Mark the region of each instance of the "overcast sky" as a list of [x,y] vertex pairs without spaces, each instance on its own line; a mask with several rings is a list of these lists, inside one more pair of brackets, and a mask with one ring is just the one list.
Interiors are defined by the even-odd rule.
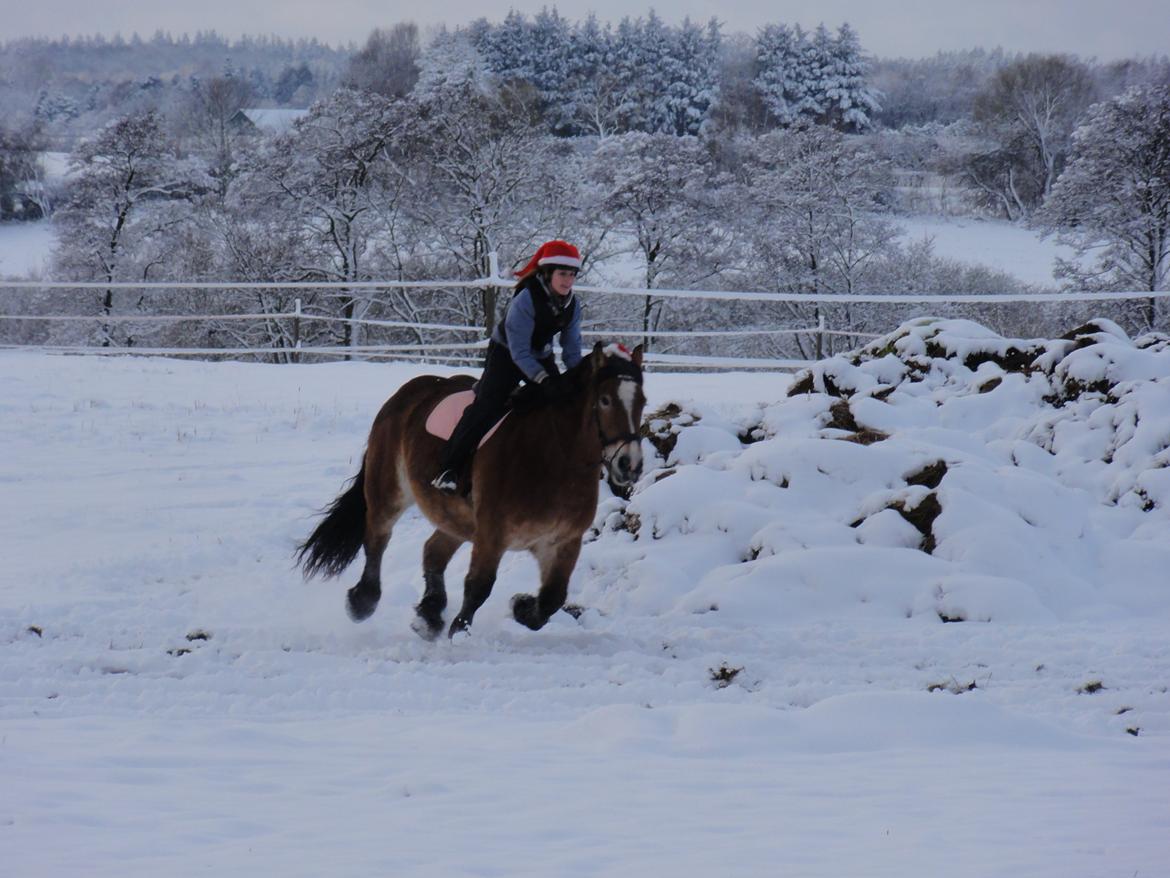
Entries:
[[[673,0],[656,4],[660,15],[667,20],[719,18],[726,32],[753,32],[762,23],[782,21],[811,27],[822,21],[832,28],[847,20],[859,33],[865,49],[880,56],[925,56],[944,49],[999,46],[1012,51],[1068,52],[1103,59],[1167,53],[1170,40],[1170,0],[772,0]],[[133,33],[148,37],[160,28],[177,34],[213,29],[227,36],[269,33],[285,37],[315,37],[330,43],[362,42],[371,29],[410,19],[422,25],[463,24],[481,15],[498,22],[512,8],[531,13],[546,5],[556,5],[562,15],[576,21],[593,12],[602,20],[618,21],[625,15],[641,16],[651,7],[626,0],[587,0],[583,3],[550,4],[520,0],[428,0],[422,3],[397,3],[388,0],[103,0],[1,0],[0,37]]]

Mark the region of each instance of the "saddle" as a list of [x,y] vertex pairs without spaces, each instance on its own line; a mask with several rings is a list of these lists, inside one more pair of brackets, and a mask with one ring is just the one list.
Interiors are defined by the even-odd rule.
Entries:
[[[425,424],[426,431],[435,437],[445,440],[449,439],[464,411],[476,397],[473,390],[467,390],[454,393],[443,398],[429,414]],[[493,435],[510,413],[509,410],[489,429],[477,447],[481,447]]]

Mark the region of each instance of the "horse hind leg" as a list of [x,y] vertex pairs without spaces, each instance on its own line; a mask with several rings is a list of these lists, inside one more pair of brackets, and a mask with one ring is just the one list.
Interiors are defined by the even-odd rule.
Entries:
[[377,502],[369,503],[367,510],[364,543],[365,563],[362,575],[357,584],[347,592],[347,613],[355,623],[369,619],[376,609],[381,597],[381,565],[383,556],[390,539],[394,525],[407,505],[400,490],[395,489],[382,496]]
[[445,585],[445,571],[451,559],[463,541],[437,529],[427,541],[423,549],[424,594],[415,608],[416,618],[410,627],[424,639],[435,640],[443,628],[443,613],[448,602]]
[[537,596],[520,593],[513,596],[511,605],[514,619],[532,630],[538,630],[544,626],[552,615],[564,606],[567,597],[569,580],[578,558],[581,546],[580,538],[576,537],[557,544],[541,547],[533,552],[539,564],[541,573],[541,588]]

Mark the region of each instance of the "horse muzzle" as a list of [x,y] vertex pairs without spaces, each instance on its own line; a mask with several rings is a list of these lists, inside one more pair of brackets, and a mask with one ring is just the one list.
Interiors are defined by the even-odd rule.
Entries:
[[604,455],[607,479],[611,486],[617,488],[627,488],[634,484],[641,476],[643,467],[643,458],[640,440],[628,440],[613,444]]

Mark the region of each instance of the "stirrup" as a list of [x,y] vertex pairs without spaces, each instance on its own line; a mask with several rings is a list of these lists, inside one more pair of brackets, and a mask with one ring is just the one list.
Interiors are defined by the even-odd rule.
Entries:
[[430,483],[432,487],[436,488],[440,493],[450,496],[456,495],[458,487],[458,478],[456,473],[450,469],[445,469]]

